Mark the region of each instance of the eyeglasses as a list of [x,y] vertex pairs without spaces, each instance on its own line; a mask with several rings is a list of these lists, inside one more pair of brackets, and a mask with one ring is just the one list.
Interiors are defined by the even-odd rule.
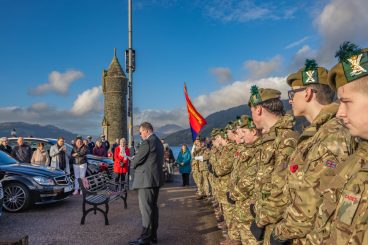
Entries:
[[[297,92],[299,92],[303,91],[307,89],[307,87],[303,87],[301,88],[290,90],[288,92],[288,96],[289,100],[293,100],[294,97]],[[314,89],[312,89],[310,90],[314,93],[316,93],[318,92]]]

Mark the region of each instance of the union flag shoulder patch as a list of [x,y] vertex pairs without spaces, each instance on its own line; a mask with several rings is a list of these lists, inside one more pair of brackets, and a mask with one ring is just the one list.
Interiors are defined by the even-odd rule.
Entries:
[[336,168],[337,164],[334,162],[330,160],[328,160],[325,162],[325,166],[329,168]]

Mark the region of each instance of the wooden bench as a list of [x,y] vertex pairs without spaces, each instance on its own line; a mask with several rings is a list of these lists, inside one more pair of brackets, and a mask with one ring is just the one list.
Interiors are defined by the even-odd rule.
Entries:
[[[109,203],[115,200],[123,199],[124,203],[124,209],[127,209],[127,194],[128,186],[126,181],[115,182],[109,178],[106,172],[102,172],[80,179],[79,177],[78,182],[83,195],[83,205],[82,203],[83,215],[81,221],[82,226],[85,222],[85,218],[89,212],[94,211],[94,215],[98,211],[104,215],[105,219],[105,225],[108,225],[109,223],[108,219]],[[87,204],[94,207],[86,209]],[[105,210],[98,207],[103,205],[105,206]]]

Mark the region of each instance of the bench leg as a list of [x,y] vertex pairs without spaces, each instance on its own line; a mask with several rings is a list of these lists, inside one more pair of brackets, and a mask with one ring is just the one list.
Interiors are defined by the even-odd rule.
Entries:
[[87,213],[86,212],[86,208],[85,210],[86,206],[84,201],[82,207],[83,216],[82,214],[81,225],[84,225],[85,223],[85,218]]
[[108,217],[107,214],[108,216],[109,207],[108,203],[105,204],[106,210],[104,213],[105,219],[105,225],[109,225]]

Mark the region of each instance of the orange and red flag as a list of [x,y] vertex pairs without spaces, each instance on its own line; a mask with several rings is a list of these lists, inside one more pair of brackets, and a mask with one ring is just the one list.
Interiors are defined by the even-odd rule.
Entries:
[[192,134],[192,140],[194,141],[199,133],[203,126],[207,124],[206,120],[201,116],[191,102],[190,98],[189,98],[186,86],[186,84],[184,84],[184,90],[186,101],[189,119],[189,122]]

